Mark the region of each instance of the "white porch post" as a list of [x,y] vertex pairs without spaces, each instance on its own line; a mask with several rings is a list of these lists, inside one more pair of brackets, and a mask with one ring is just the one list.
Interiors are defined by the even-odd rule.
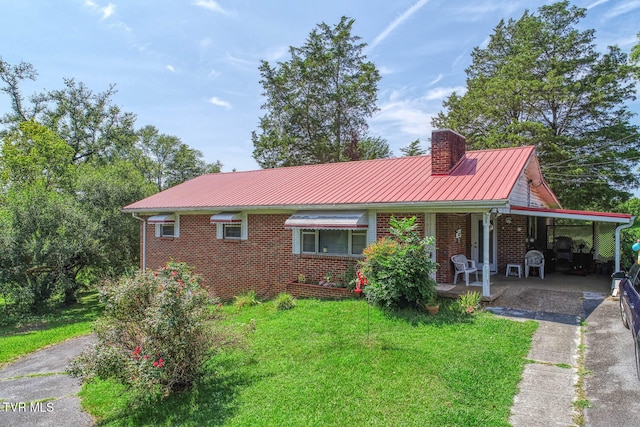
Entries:
[[484,212],[483,215],[483,252],[482,283],[482,296],[486,297],[490,297],[490,236],[491,214],[490,212]]

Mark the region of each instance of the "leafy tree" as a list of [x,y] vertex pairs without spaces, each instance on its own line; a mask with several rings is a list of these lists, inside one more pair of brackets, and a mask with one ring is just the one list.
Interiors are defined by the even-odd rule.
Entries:
[[154,186],[145,179],[140,172],[131,162],[122,161],[96,167],[88,165],[82,165],[79,171],[75,189],[76,198],[86,214],[95,226],[93,237],[100,242],[100,246],[92,260],[90,265],[85,266],[93,275],[114,277],[121,274],[133,265],[137,265],[140,250],[139,241],[140,222],[127,214],[121,212],[120,208],[152,194],[155,190]]
[[4,82],[4,86],[0,87],[0,91],[10,96],[13,111],[5,116],[0,122],[18,123],[33,118],[33,113],[26,111],[24,104],[24,99],[19,87],[20,82],[26,79],[35,80],[38,74],[32,64],[24,62],[14,66],[2,60],[0,56],[0,81]]
[[57,135],[49,129],[31,120],[20,123],[17,128],[9,133],[4,139],[0,151],[2,156],[0,163],[2,182],[13,187],[40,182],[47,188],[51,189],[70,188],[74,170],[72,162],[73,150]]
[[149,182],[154,183],[158,192],[205,173],[220,172],[222,165],[219,161],[208,165],[204,160],[202,153],[198,150],[190,148],[176,137],[162,134],[153,126],[145,126],[137,132],[139,153],[136,163]]
[[64,79],[64,89],[39,93],[25,100],[20,89],[21,80],[34,79],[37,74],[30,64],[9,65],[0,58],[0,91],[11,99],[11,111],[2,117],[0,156],[0,265],[1,293],[9,292],[14,303],[34,309],[56,301],[73,302],[80,285],[79,278],[119,274],[136,263],[139,252],[139,222],[120,211],[121,207],[165,188],[206,172],[220,171],[221,163],[206,164],[199,151],[190,148],[175,137],[162,135],[152,126],[134,132],[135,115],[122,112],[112,101],[115,90],[113,85],[106,92],[96,93],[72,79]]
[[253,156],[262,168],[294,165],[348,161],[361,156],[367,150],[356,147],[367,137],[368,126],[366,120],[376,111],[377,87],[380,76],[374,64],[366,61],[363,51],[365,44],[359,42],[360,38],[352,34],[353,19],[342,17],[340,22],[332,27],[324,23],[317,26],[310,34],[305,44],[301,48],[290,47],[291,59],[273,67],[266,61],[262,61],[260,66],[261,80],[267,102],[261,107],[268,112],[260,119],[259,130],[252,133],[254,148]]
[[[637,64],[640,60],[640,42],[634,46],[631,51],[630,55],[630,59],[632,62]],[[637,35],[638,39],[640,39],[640,31]]]
[[407,146],[400,149],[404,156],[417,156],[424,155],[428,152],[427,151],[421,148],[420,145],[420,141],[421,140],[417,139],[416,140],[412,142]]
[[116,92],[113,84],[104,92],[94,93],[82,83],[78,83],[73,79],[64,79],[64,89],[38,93],[29,98],[30,103],[26,103],[20,89],[20,81],[27,79],[35,80],[37,73],[32,65],[23,62],[16,66],[9,65],[0,58],[0,80],[5,84],[0,90],[9,95],[13,111],[3,116],[2,123],[14,130],[21,122],[35,120],[53,131],[73,149],[73,162],[95,161],[104,162],[115,157],[121,157],[132,150],[135,139],[134,124],[136,115],[122,112],[118,106],[113,105],[112,98]]
[[10,282],[16,284],[24,303],[34,310],[42,307],[59,295],[68,304],[76,301],[77,284],[75,278],[81,269],[90,264],[95,255],[100,249],[100,242],[95,238],[97,226],[82,209],[78,202],[71,195],[48,190],[40,182],[32,185],[25,185],[18,191],[10,190],[7,196],[7,205],[2,208],[3,212],[0,216],[8,219],[6,226],[10,229],[10,246],[1,248],[0,259],[4,272],[4,278]]
[[579,31],[576,26],[585,15],[585,9],[570,7],[567,1],[539,7],[537,15],[526,11],[519,20],[501,21],[495,29],[486,48],[474,48],[472,55],[472,64],[467,70],[467,92],[463,95],[453,94],[444,101],[445,112],[441,112],[432,122],[435,127],[452,128],[464,134],[470,147],[475,149],[525,145],[536,145],[546,179],[566,207],[589,209],[610,209],[631,196],[627,189],[637,187],[640,181],[636,165],[640,155],[640,138],[638,127],[629,123],[632,114],[623,103],[635,97],[633,75],[639,69],[627,61],[627,56],[616,46],[610,47],[604,55],[595,51],[594,30]]

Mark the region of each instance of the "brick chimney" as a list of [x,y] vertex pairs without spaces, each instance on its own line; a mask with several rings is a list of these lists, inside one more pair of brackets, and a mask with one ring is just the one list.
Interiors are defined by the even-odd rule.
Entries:
[[432,131],[431,147],[432,175],[448,175],[454,167],[465,157],[466,147],[466,139],[461,135],[448,129],[436,130]]

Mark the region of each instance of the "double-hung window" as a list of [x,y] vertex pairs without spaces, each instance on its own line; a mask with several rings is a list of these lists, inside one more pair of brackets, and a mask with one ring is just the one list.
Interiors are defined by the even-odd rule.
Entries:
[[172,214],[161,214],[149,217],[147,221],[150,224],[155,225],[155,236],[158,237],[171,238],[175,238],[179,237],[179,216]]
[[247,224],[246,215],[244,215],[240,212],[222,212],[217,214],[212,215],[210,219],[210,224],[216,224],[217,229],[216,234],[217,239],[232,240],[247,240]]

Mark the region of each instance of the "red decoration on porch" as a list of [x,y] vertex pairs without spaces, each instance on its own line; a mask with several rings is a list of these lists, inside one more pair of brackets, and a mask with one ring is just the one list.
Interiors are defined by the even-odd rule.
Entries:
[[359,293],[358,294],[362,292],[362,287],[366,286],[368,283],[368,281],[362,272],[358,270],[356,274],[358,278],[356,281],[356,287],[353,292]]

